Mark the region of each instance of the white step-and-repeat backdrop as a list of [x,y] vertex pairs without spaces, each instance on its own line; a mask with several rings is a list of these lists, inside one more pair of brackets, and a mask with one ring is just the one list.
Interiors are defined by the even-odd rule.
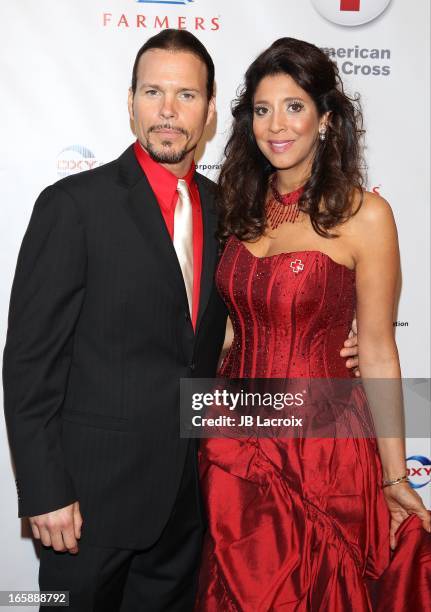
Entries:
[[[199,151],[198,162],[201,171],[216,179],[230,120],[230,103],[251,60],[274,40],[285,35],[305,39],[321,47],[337,62],[348,91],[361,93],[366,123],[369,189],[382,194],[392,205],[398,225],[402,258],[403,286],[397,318],[394,322],[404,377],[430,378],[430,330],[429,99],[429,0],[137,0],[4,0],[0,6],[1,74],[2,83],[0,185],[1,196],[0,341],[4,345],[9,294],[18,251],[35,199],[42,188],[67,174],[91,168],[117,157],[134,139],[130,131],[126,102],[134,56],[145,40],[165,27],[186,28],[198,36],[211,52],[216,66],[218,109],[217,125]],[[37,556],[25,526],[17,518],[16,492],[4,424],[0,419],[1,537],[0,590],[37,588]],[[429,439],[408,439],[408,453],[412,481],[430,508],[431,451]]]

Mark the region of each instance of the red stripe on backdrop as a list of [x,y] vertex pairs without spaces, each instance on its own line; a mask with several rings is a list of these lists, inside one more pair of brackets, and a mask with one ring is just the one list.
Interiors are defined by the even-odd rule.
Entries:
[[360,0],[341,0],[340,3],[340,10],[343,11],[360,11]]

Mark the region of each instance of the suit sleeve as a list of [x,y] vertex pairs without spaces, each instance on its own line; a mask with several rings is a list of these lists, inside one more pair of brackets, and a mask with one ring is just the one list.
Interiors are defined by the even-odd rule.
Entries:
[[74,200],[59,187],[53,186],[44,190],[37,200],[19,253],[10,302],[7,337],[3,361],[4,407],[10,446],[15,466],[18,495],[18,513],[20,517],[37,515],[63,507],[77,500],[73,485],[65,466],[61,440],[61,410],[66,391],[73,347],[74,332],[84,299],[87,256],[84,231]]

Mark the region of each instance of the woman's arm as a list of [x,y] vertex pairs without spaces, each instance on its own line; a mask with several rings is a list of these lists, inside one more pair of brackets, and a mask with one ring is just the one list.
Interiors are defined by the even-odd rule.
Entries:
[[[359,366],[376,429],[379,452],[382,463],[384,480],[394,480],[406,474],[405,436],[400,364],[393,330],[393,317],[400,271],[400,261],[396,226],[390,205],[379,196],[366,193],[363,206],[355,218],[353,234],[356,268],[357,313],[359,356]],[[430,516],[418,494],[405,481],[384,488],[385,496],[391,515],[391,547],[395,548],[395,534],[400,524],[409,514],[416,513],[421,519],[426,530],[431,530]]]
[[[387,432],[386,423],[396,427],[395,418],[398,422],[398,428],[401,438],[379,437],[378,441],[384,472],[384,478],[390,480],[404,474],[406,469],[401,383],[396,381],[402,377],[394,334],[393,319],[397,286],[400,273],[400,261],[396,226],[390,206],[384,199],[376,195],[367,193],[358,217],[355,230],[355,243],[358,333],[359,355],[359,367],[365,383],[377,429],[382,429]],[[381,379],[374,384],[366,384],[367,379]],[[373,394],[378,402],[373,409]]]

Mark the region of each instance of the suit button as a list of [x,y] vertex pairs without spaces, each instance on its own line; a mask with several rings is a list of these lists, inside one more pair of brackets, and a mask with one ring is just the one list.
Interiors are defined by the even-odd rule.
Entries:
[[190,367],[190,369],[192,372],[195,371],[196,366],[194,362],[192,362],[189,367]]

